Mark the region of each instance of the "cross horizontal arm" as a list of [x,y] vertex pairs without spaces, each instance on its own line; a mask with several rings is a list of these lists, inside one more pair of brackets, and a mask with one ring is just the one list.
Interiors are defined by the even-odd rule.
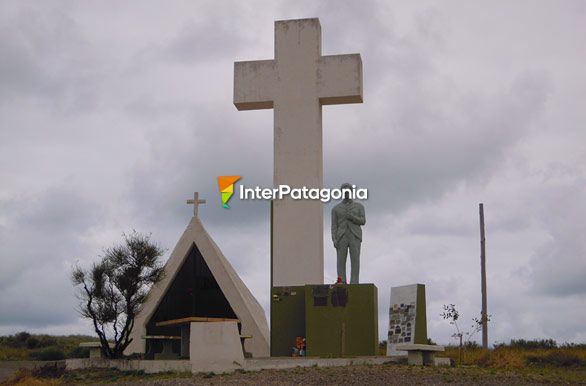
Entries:
[[274,95],[274,91],[276,87],[276,72],[275,67],[276,65],[274,60],[261,60],[257,61],[234,62],[234,104],[238,110],[245,110],[268,109],[273,108]]
[[321,105],[325,105],[355,103],[363,103],[363,98],[362,63],[360,54],[348,54],[346,55],[341,55],[321,56],[319,60],[318,75],[318,94]]

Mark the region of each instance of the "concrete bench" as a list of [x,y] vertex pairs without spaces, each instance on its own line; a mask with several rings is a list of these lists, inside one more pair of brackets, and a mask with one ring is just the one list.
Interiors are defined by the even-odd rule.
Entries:
[[[89,348],[89,357],[92,358],[103,358],[102,352],[101,349],[101,343],[99,342],[80,342],[79,347],[85,348]],[[115,344],[109,343],[110,347],[113,348]]]
[[413,365],[435,365],[434,356],[436,352],[441,352],[445,351],[444,347],[437,345],[415,344],[404,344],[396,346],[396,350],[401,351],[408,351],[408,364]]
[[155,340],[162,341],[163,343],[162,351],[159,353],[151,352],[149,351],[148,355],[152,354],[155,359],[179,359],[179,355],[173,352],[172,345],[173,341],[181,340],[180,336],[153,335],[152,335],[143,336],[143,339],[148,340]]

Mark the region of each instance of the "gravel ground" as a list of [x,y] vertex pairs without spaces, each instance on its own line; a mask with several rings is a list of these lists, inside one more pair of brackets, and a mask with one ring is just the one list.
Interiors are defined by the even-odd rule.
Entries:
[[463,385],[504,385],[565,384],[586,384],[586,372],[577,372],[563,381],[554,373],[534,371],[530,372],[482,369],[476,368],[450,368],[420,367],[392,364],[386,365],[367,365],[321,368],[301,368],[286,370],[265,370],[258,372],[238,372],[226,375],[210,375],[200,374],[189,378],[161,379],[145,379],[129,382],[121,382],[115,384],[134,385],[225,385],[376,385],[438,385],[442,384]]

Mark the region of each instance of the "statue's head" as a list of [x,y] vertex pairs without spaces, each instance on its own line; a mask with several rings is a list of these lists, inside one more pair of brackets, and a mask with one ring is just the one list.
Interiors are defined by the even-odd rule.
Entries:
[[[351,199],[351,198],[349,190],[351,191],[352,190],[352,186],[351,184],[346,182],[347,183],[343,183],[340,188],[342,190],[343,194],[343,199],[347,200]],[[344,191],[345,190],[347,191]]]

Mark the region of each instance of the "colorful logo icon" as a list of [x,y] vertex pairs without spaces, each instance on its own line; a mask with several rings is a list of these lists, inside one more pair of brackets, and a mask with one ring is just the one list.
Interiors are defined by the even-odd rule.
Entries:
[[228,202],[232,196],[234,192],[234,183],[240,179],[240,176],[218,176],[217,178],[218,182],[218,186],[221,194],[221,199],[223,208],[227,209],[231,208],[229,207]]

